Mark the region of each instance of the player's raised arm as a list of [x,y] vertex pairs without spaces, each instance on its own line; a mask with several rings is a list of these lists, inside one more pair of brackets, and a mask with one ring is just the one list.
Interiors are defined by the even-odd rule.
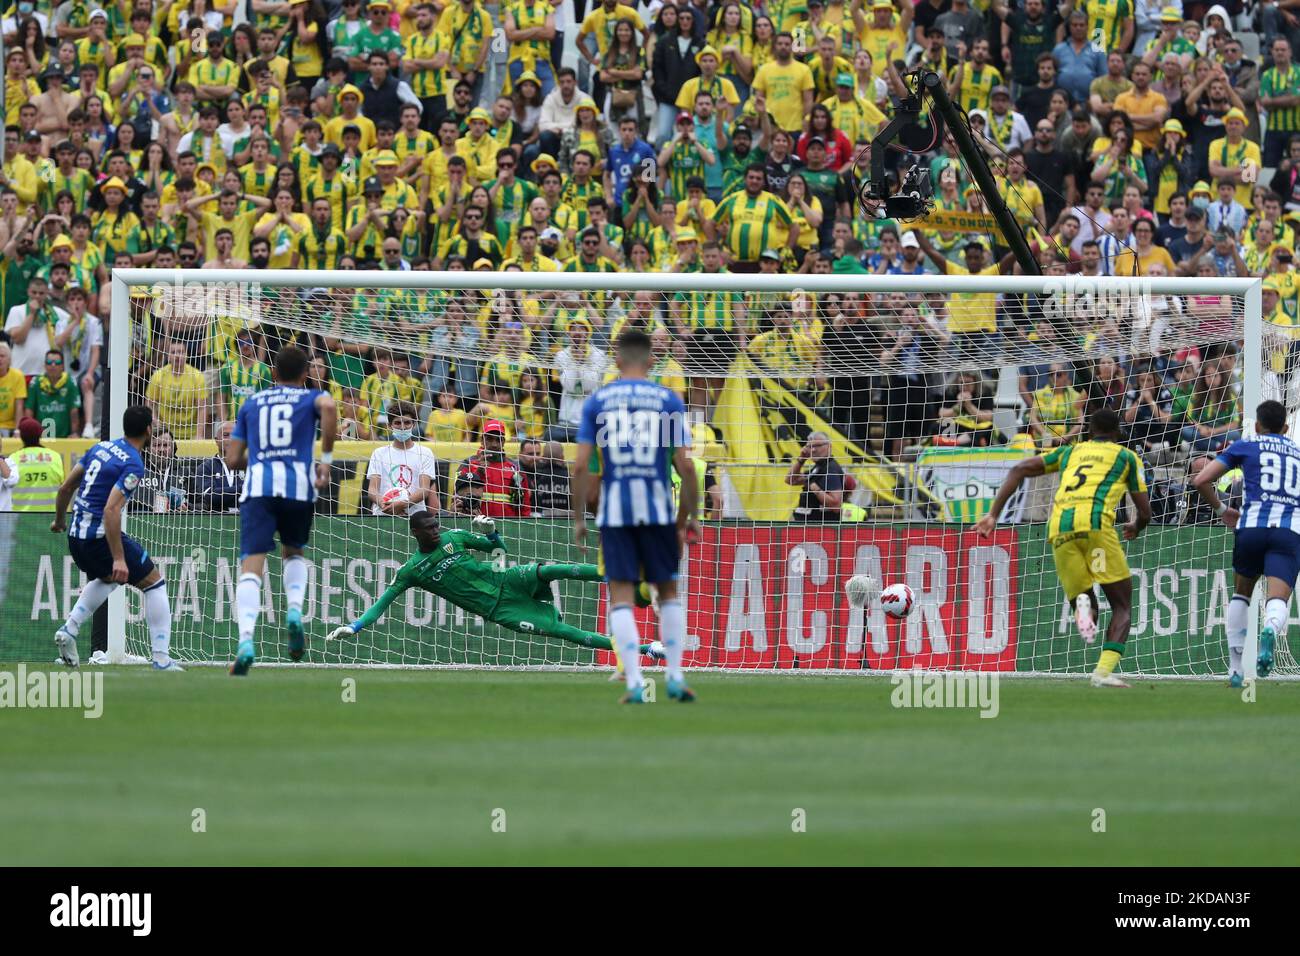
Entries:
[[320,418],[321,444],[321,456],[316,465],[316,488],[323,489],[328,485],[333,457],[333,450],[337,435],[338,416],[336,403],[328,393],[322,392],[316,399],[316,407]]
[[495,526],[495,520],[491,517],[483,515],[476,515],[471,522],[471,533],[459,532],[460,543],[467,547],[481,552],[488,553],[498,550],[506,551],[506,547]]
[[1013,467],[1001,485],[989,510],[975,525],[975,530],[983,537],[988,537],[996,527],[997,519],[1006,503],[1026,478],[1045,474],[1047,469],[1043,457],[1035,456],[1019,462]]
[[1221,477],[1234,467],[1221,456],[1204,466],[1193,480],[1193,484],[1200,496],[1228,528],[1234,528],[1240,516],[1239,510],[1228,506],[1218,497],[1216,483]]
[[55,515],[50,528],[51,532],[60,533],[66,530],[66,514],[68,506],[80,485],[81,480],[84,474],[84,466],[79,462],[73,468],[56,494]]

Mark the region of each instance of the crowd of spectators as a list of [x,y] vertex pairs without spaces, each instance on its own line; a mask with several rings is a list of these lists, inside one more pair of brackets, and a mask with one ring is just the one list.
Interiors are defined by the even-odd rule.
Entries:
[[[443,0],[127,0],[106,4],[22,0],[4,14],[5,136],[0,182],[0,292],[5,319],[0,355],[0,435],[30,413],[51,437],[97,434],[113,268],[264,269],[506,270],[592,273],[584,294],[267,288],[268,316],[311,315],[314,335],[169,302],[165,290],[136,292],[132,390],[153,405],[171,440],[221,437],[242,400],[269,381],[268,355],[289,339],[313,351],[313,382],[336,394],[349,436],[389,440],[398,401],[427,439],[479,442],[489,420],[544,449],[572,439],[582,399],[613,374],[607,347],[621,328],[645,328],[655,339],[656,375],[707,417],[715,407],[733,356],[743,351],[852,438],[895,458],[923,443],[985,444],[1010,438],[994,426],[992,395],[1000,365],[1019,365],[1024,428],[1040,448],[1077,436],[1088,409],[1117,406],[1136,445],[1156,456],[1210,452],[1234,435],[1241,422],[1228,296],[1155,297],[1139,317],[1098,310],[1048,319],[1012,297],[702,293],[613,295],[598,288],[610,272],[988,275],[1017,269],[1001,235],[896,222],[863,214],[854,169],[890,115],[905,72],[926,67],[944,76],[1046,274],[1265,277],[1265,317],[1279,327],[1295,326],[1300,285],[1293,268],[1300,197],[1300,19],[1285,6],[1126,0],[788,0],[658,3]],[[987,211],[950,137],[926,155],[890,150],[889,175],[928,162],[942,212]],[[1289,372],[1290,346],[1282,342],[1276,372]]]

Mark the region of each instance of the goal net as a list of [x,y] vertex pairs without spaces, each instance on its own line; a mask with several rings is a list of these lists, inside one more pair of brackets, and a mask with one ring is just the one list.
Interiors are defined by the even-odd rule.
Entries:
[[[234,652],[240,476],[226,470],[218,447],[241,400],[268,383],[275,350],[291,342],[311,353],[311,384],[333,392],[343,430],[308,545],[312,568],[305,609],[310,663],[509,666],[608,664],[608,654],[494,626],[420,590],[409,591],[355,641],[325,643],[325,634],[366,610],[414,550],[403,501],[382,501],[394,487],[440,514],[444,527],[467,528],[474,513],[494,514],[508,551],[485,558],[498,563],[596,561],[573,543],[568,477],[581,401],[614,375],[612,343],[624,329],[644,329],[654,341],[654,379],[679,392],[689,407],[703,530],[681,569],[688,612],[688,665],[764,670],[926,668],[1085,673],[1100,651],[1081,643],[1054,568],[1047,526],[1057,476],[1033,479],[1011,500],[994,535],[981,539],[972,527],[1015,462],[1085,435],[1087,417],[1100,407],[1119,411],[1126,442],[1143,460],[1155,518],[1126,549],[1134,584],[1133,626],[1121,670],[1130,674],[1194,676],[1227,673],[1223,623],[1232,586],[1231,535],[1198,500],[1190,480],[1218,449],[1244,431],[1260,397],[1279,397],[1300,418],[1300,351],[1287,313],[1262,322],[1258,280],[886,275],[771,275],[538,272],[262,272],[167,273],[121,269],[113,275],[113,328],[132,332],[110,337],[113,422],[129,403],[149,402],[157,413],[148,474],[127,521],[168,578],[174,617],[173,652],[181,661],[228,661]],[[903,622],[848,604],[843,585],[856,572],[913,588],[917,607]],[[551,595],[568,623],[604,632],[604,586],[568,580]],[[279,558],[270,558],[258,659],[285,660]],[[139,654],[148,647],[138,596],[130,593],[112,612],[111,646]],[[1127,496],[1108,519],[1122,525],[1135,514]],[[486,446],[500,422],[505,455]],[[1241,492],[1230,475],[1220,486],[1229,502]],[[644,609],[643,634],[654,636],[654,612]]]

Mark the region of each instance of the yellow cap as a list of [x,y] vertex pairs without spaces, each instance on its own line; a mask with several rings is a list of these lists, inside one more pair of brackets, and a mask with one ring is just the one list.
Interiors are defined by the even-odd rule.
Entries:
[[698,65],[703,57],[707,55],[713,56],[716,59],[718,59],[718,53],[716,49],[710,45],[706,45],[695,55],[695,61]]
[[74,248],[74,244],[68,236],[61,234],[50,244],[50,252],[62,248]]
[[378,8],[391,10],[392,6],[389,0],[369,0],[368,8]]
[[484,269],[491,270],[493,269],[493,265],[490,259],[484,258],[480,258],[474,262],[473,267],[474,270]]
[[373,158],[373,165],[377,167],[382,166],[394,166],[398,165],[399,161],[394,151],[390,150],[379,150]]
[[1193,186],[1189,193],[1189,197],[1199,194],[1214,195],[1208,184],[1204,181],[1197,181]]
[[593,100],[587,96],[583,96],[577,103],[575,107],[575,113],[579,110],[587,109],[599,116],[599,110]]
[[352,84],[346,84],[340,88],[338,95],[341,98],[345,96],[352,95],[360,99],[362,98],[362,94],[359,88]]
[[697,235],[693,229],[688,227],[678,229],[676,236],[676,242],[679,243],[699,241]]
[[1240,108],[1233,107],[1227,111],[1223,118],[1225,125],[1230,121],[1237,120],[1244,124],[1248,121],[1245,114]]
[[517,86],[525,82],[532,82],[540,87],[541,85],[538,75],[533,70],[524,70],[513,84]]
[[553,169],[559,169],[554,157],[549,154],[541,153],[530,163],[530,170],[535,174],[539,172],[539,167],[548,166]]
[[1271,278],[1266,278],[1262,284],[1262,290],[1274,292],[1276,294],[1281,295],[1282,291],[1281,287],[1278,282]]
[[1160,21],[1164,23],[1181,23],[1183,18],[1178,8],[1171,6],[1166,6],[1161,9],[1160,14]]
[[1186,130],[1178,119],[1169,119],[1161,126],[1161,134],[1175,133],[1186,136]]
[[124,194],[128,191],[123,181],[117,177],[111,177],[101,185],[101,193],[113,189],[121,190]]
[[489,123],[491,122],[491,116],[485,108],[481,107],[476,107],[468,114],[468,121],[480,120]]
[[131,33],[126,36],[123,41],[123,48],[128,49],[132,47],[143,47],[147,46],[147,38],[137,33]]

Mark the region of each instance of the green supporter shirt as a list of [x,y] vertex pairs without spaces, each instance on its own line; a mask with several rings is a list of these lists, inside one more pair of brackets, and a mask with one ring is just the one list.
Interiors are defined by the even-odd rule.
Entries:
[[[1291,96],[1300,95],[1300,67],[1293,63],[1284,74],[1275,67],[1271,67],[1263,72],[1260,82],[1259,95],[1270,97]],[[1267,131],[1276,132],[1293,132],[1300,131],[1300,106],[1293,106],[1267,110]]]
[[505,573],[474,557],[472,551],[491,552],[499,548],[504,550],[504,545],[496,534],[486,537],[463,531],[443,530],[438,548],[431,552],[416,552],[400,569],[394,581],[353,626],[357,632],[374,624],[397,598],[408,589],[419,588],[439,596],[470,613],[489,619],[501,599],[505,581]]
[[72,411],[80,409],[82,404],[80,391],[72,376],[66,374],[55,388],[48,388],[48,380],[43,376],[29,385],[27,402],[29,414],[42,423],[45,438],[63,438],[72,437]]
[[743,156],[738,155],[730,145],[722,151],[723,178],[722,193],[724,197],[737,190],[743,188],[746,167],[754,163],[765,163],[765,154],[761,149],[753,148]]
[[247,399],[257,392],[271,387],[271,373],[269,367],[260,361],[249,367],[236,362],[228,362],[220,369],[220,387],[223,396],[230,406],[230,416],[232,420]]
[[[390,29],[386,29],[375,35],[367,24],[358,33],[354,39],[354,43],[357,56],[367,61],[370,54],[376,51],[387,53],[396,51],[400,57],[403,53],[403,44],[400,34]],[[368,80],[368,73],[363,71],[353,74],[353,82],[358,85]]]
[[3,299],[3,313],[6,317],[10,310],[16,305],[27,303],[27,290],[30,278],[39,273],[44,265],[44,260],[34,255],[27,255],[21,264],[14,259],[6,257],[0,262],[0,289]]

